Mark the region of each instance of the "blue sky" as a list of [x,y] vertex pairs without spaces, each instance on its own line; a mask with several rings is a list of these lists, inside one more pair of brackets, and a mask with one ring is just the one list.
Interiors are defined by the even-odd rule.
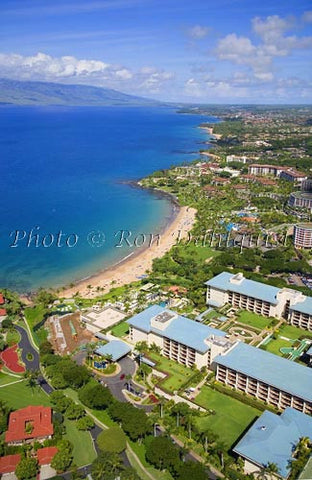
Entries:
[[163,100],[204,103],[312,103],[312,6],[310,1],[278,0],[263,0],[255,3],[249,0],[55,0],[0,0],[0,76],[9,78],[95,85],[116,89],[124,92]]

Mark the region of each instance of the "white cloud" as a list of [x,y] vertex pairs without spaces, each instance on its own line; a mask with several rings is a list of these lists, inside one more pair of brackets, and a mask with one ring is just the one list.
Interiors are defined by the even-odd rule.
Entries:
[[274,78],[274,59],[278,57],[285,57],[292,54],[294,50],[307,49],[312,48],[312,36],[305,36],[299,37],[295,35],[286,36],[286,33],[294,27],[295,21],[294,17],[282,18],[277,15],[265,17],[265,19],[256,16],[252,21],[253,32],[261,39],[259,43],[253,43],[250,38],[238,35],[234,33],[230,34],[219,40],[215,52],[219,59],[229,61],[235,64],[249,67],[254,73],[255,78],[264,82],[271,82]]
[[187,32],[190,37],[194,39],[202,39],[206,37],[210,32],[211,29],[209,27],[198,25],[196,25],[190,28],[189,28]]
[[0,54],[0,62],[1,76],[11,78],[26,80],[33,80],[52,81],[64,83],[74,83],[94,85],[110,88],[120,89],[124,91],[146,94],[160,92],[163,86],[172,80],[174,77],[173,73],[164,71],[151,66],[145,66],[137,71],[133,71],[123,66],[110,64],[99,60],[87,59],[78,59],[73,56],[54,57],[40,52],[32,56],[24,56],[16,54]]

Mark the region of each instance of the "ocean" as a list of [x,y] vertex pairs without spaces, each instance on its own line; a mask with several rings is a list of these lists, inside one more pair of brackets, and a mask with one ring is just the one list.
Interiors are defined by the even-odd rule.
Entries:
[[0,106],[1,201],[0,206],[0,287],[27,293],[42,287],[59,287],[89,276],[114,264],[135,251],[134,240],[139,245],[150,238],[150,234],[157,234],[167,222],[172,212],[172,205],[169,199],[142,189],[134,188],[130,183],[155,171],[198,158],[198,151],[208,136],[197,126],[204,121],[215,121],[211,117],[177,114],[174,109],[157,107],[32,107]]

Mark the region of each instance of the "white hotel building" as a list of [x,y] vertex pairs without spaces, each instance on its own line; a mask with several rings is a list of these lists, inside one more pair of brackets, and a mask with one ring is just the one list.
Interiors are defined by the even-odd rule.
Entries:
[[292,289],[284,288],[279,288],[251,280],[245,278],[242,273],[232,274],[227,272],[223,272],[207,282],[207,304],[216,307],[220,307],[228,303],[234,307],[240,309],[244,309],[266,317],[284,318],[292,325],[312,331],[312,297],[307,297],[301,292]]
[[159,306],[160,305],[153,305],[131,318],[127,322],[130,327],[129,338],[134,343],[145,341],[150,346],[154,344],[160,347],[162,355],[188,367],[195,365],[199,369],[203,367],[209,368],[215,357],[233,346],[226,337],[226,333],[191,320],[172,311]]

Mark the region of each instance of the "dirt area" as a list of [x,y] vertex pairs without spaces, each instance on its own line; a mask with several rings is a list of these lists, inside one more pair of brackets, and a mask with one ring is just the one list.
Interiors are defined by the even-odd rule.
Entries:
[[91,332],[81,326],[79,312],[58,317],[52,317],[48,323],[50,335],[49,341],[50,340],[54,348],[59,354],[64,355],[72,352],[78,348],[79,346],[90,342],[96,340]]

